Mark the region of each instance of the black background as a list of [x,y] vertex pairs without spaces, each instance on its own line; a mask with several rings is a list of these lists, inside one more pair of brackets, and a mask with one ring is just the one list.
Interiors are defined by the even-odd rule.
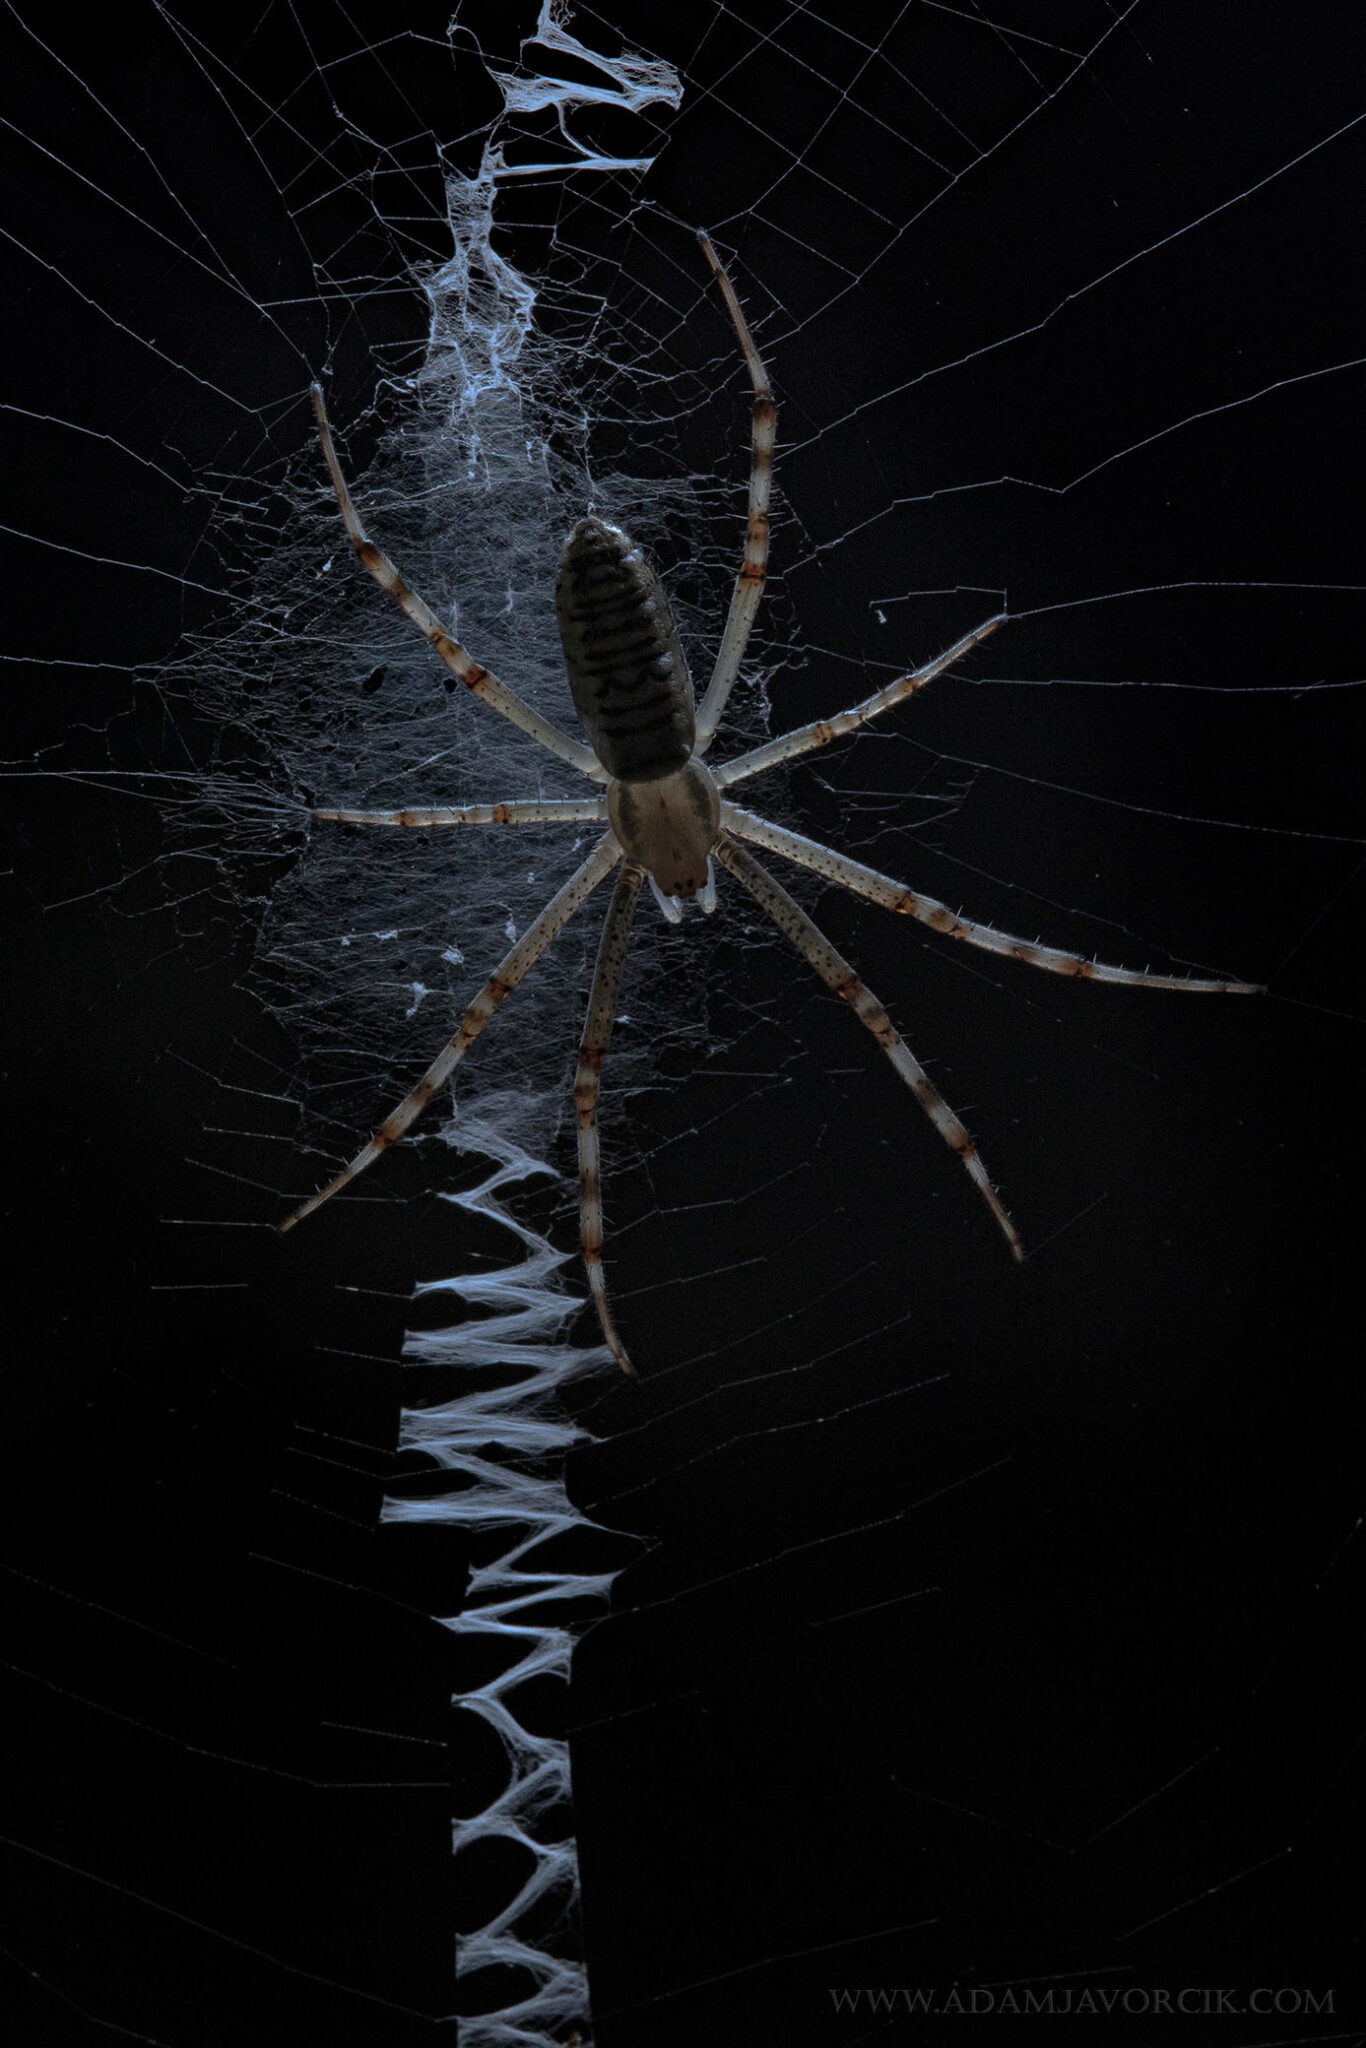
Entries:
[[[689,68],[695,95],[647,192],[662,214],[713,226],[785,312],[770,325],[798,553],[790,587],[809,645],[857,658],[868,596],[937,590],[896,644],[926,653],[1007,596],[1017,619],[975,671],[1006,685],[924,698],[923,745],[994,769],[915,880],[1002,924],[1156,965],[1160,949],[1271,984],[1255,1005],[1035,986],[968,971],[839,902],[827,920],[975,1128],[1033,1255],[1017,1275],[950,1164],[786,959],[736,952],[740,1010],[768,1006],[746,1049],[786,1078],[718,1130],[673,1077],[639,1109],[662,1143],[616,1279],[644,1384],[584,1395],[598,1445],[571,1468],[574,1497],[642,1543],[578,1656],[570,1705],[587,1948],[602,2042],[867,2040],[896,2024],[831,2014],[831,1985],[1337,1986],[1335,2018],[1222,2021],[1222,2040],[1356,2038],[1360,1908],[1353,1795],[1361,1726],[1357,1118],[1360,777],[1355,695],[1360,643],[1359,369],[1325,374],[1360,351],[1360,143],[1352,134],[1002,352],[988,348],[1360,113],[1361,29],[1352,9],[1137,6],[1097,57],[1084,119],[1053,45],[1097,41],[1095,9],[1050,10],[1026,123],[922,217],[860,249],[837,200],[788,184],[738,110],[823,163],[819,98],[752,65],[756,26],[682,7],[621,25]],[[252,939],[165,876],[157,810],[141,793],[19,774],[5,789],[11,843],[7,1353],[6,2001],[13,2040],[418,2042],[453,2032],[452,1935],[497,1873],[452,1870],[448,1822],[497,1780],[485,1735],[449,1704],[470,1672],[431,1615],[459,1606],[466,1560],[453,1536],[377,1526],[396,1428],[407,1287],[444,1249],[431,1209],[352,1210],[330,1236],[283,1244],[269,1227],[297,1179],[261,1096],[291,1048],[243,984]],[[68,151],[132,216],[63,181],[11,130],[9,285],[11,475],[8,646],[73,665],[6,669],[11,761],[72,763],[127,703],[119,665],[171,644],[212,576],[191,508],[93,434],[226,467],[306,434],[300,369],[254,315],[197,301],[193,271],[136,226],[160,204],[53,64],[16,33],[12,123]],[[135,14],[115,42],[61,46],[78,75],[149,126],[191,214],[264,294],[307,304],[308,267],[242,136],[219,125],[164,24]],[[982,138],[1012,127],[993,70],[938,47],[926,92]],[[308,74],[280,18],[224,54],[260,86]],[[852,673],[817,659],[774,687],[780,725],[830,709]],[[861,289],[810,329],[803,238],[846,257]],[[852,402],[972,357],[861,428],[822,432]],[[920,495],[1005,476],[1061,482],[1206,410],[1064,497],[1020,485]],[[373,71],[437,98],[451,79],[400,38]],[[120,763],[173,758],[147,710],[117,724]],[[161,358],[112,331],[61,280],[140,314]],[[1024,688],[1055,676],[1215,684],[1208,693]],[[466,102],[422,117],[473,132],[497,104],[485,80],[461,73]],[[320,80],[350,32],[320,9],[305,17]],[[403,295],[366,311],[365,346],[412,318]],[[809,830],[839,835],[838,788],[857,763],[812,802]],[[767,27],[791,53],[813,27],[775,10]],[[856,175],[877,186],[880,107]],[[403,22],[440,41],[441,8]],[[325,132],[326,92],[298,120]]]

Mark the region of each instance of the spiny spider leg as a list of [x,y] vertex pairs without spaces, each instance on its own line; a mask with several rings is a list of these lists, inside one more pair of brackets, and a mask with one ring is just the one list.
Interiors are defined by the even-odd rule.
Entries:
[[577,800],[517,801],[487,805],[380,811],[316,810],[310,814],[314,819],[350,825],[419,828],[469,825],[586,822],[606,822],[606,798]]
[[711,772],[721,788],[820,747],[866,723],[939,676],[1006,621],[1004,613],[985,621],[924,667],[894,681],[850,709],[793,730],[730,761],[715,765]]
[[580,1212],[582,1253],[603,1336],[624,1373],[635,1378],[633,1366],[617,1332],[611,1312],[602,1261],[603,1219],[601,1196],[601,1161],[597,1114],[601,1069],[613,1027],[615,1007],[634,914],[645,871],[636,864],[623,864],[601,936],[580,1050],[575,1086],[580,1180]]
[[995,1191],[966,1128],[931,1082],[891,1023],[883,1007],[785,889],[724,829],[717,840],[716,856],[745,887],[829,987],[850,1004],[862,1023],[869,1029],[947,1145],[956,1153],[994,1216],[1017,1261],[1024,1257],[1021,1241]]
[[287,1232],[365,1170],[411,1127],[430,1099],[549,944],[621,858],[621,848],[609,832],[563,886],[500,963],[467,1011],[457,1032],[416,1085],[350,1163],[313,1197],[302,1203],[279,1227]]
[[995,930],[954,913],[942,904],[869,867],[728,802],[722,802],[722,821],[727,830],[766,848],[890,910],[911,917],[943,935],[966,942],[985,951],[1066,976],[1178,992],[1244,994],[1264,993],[1259,985],[1223,979],[1168,976],[1109,965]]
[[698,237],[723,295],[743,352],[754,392],[752,420],[752,455],[745,548],[712,676],[696,718],[696,754],[707,752],[733,687],[764,589],[769,548],[768,518],[775,439],[776,406],[768,374],[753,341],[737,297],[708,237],[702,232]]
[[428,639],[444,663],[472,692],[546,749],[593,780],[606,780],[605,773],[591,749],[561,732],[481,666],[449,633],[427,604],[408,586],[393,563],[364,533],[334,448],[321,386],[312,385],[312,398],[321,444],[347,533],[358,557],[378,583],[391,594]]

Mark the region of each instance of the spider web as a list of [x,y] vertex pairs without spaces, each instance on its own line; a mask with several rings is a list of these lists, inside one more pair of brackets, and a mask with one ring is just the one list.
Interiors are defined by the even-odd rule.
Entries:
[[[559,533],[588,500],[642,534],[669,575],[694,649],[712,647],[739,549],[748,435],[745,376],[692,234],[707,226],[740,288],[781,400],[774,577],[732,731],[778,731],[851,702],[1005,604],[1012,621],[953,682],[745,800],[1002,927],[1138,966],[1197,963],[1269,982],[1261,1005],[1052,986],[796,884],[969,1122],[1032,1255],[1014,1274],[975,1198],[849,1018],[737,905],[671,932],[642,911],[603,1104],[610,1274],[643,1386],[575,1380],[569,1492],[583,1516],[639,1539],[630,1553],[574,1536],[557,1562],[586,1579],[633,1559],[577,1651],[570,1695],[549,1675],[520,1703],[545,1741],[568,1721],[596,2040],[863,2039],[896,2021],[899,1987],[980,1994],[1268,1985],[1338,1998],[1224,2021],[1229,2040],[1338,2038],[1350,2028],[1349,1766],[1360,1724],[1344,1654],[1356,1550],[1349,1361],[1336,1338],[1354,1189],[1339,1131],[1356,1102],[1360,566],[1350,419],[1360,386],[1361,50],[1336,9],[1070,7],[577,11],[564,33],[671,67],[682,99],[536,106],[525,82],[554,71],[601,95],[606,74],[502,9],[338,11],[277,11],[207,41],[164,9],[120,22],[117,47],[16,12],[10,108],[12,801],[18,1049],[11,1229],[34,1253],[15,1349],[12,2001],[21,2038],[423,2040],[454,2027],[449,1948],[520,1875],[495,1844],[451,1871],[449,1815],[480,1813],[505,1780],[501,1746],[448,1708],[491,1675],[477,1644],[433,1627],[487,1553],[448,1527],[379,1525],[381,1498],[430,1494],[430,1459],[391,1452],[398,1404],[438,1405],[445,1366],[395,1367],[404,1329],[445,1324],[450,1298],[408,1308],[412,1280],[502,1271],[507,1232],[468,1207],[488,1168],[427,1140],[281,1246],[267,1228],[396,1097],[567,868],[572,834],[308,835],[307,807],[579,793],[552,761],[443,688],[418,637],[348,557],[312,444],[305,386],[318,374],[375,533],[483,662],[565,722],[545,595]],[[522,988],[459,1079],[464,1132],[567,1168],[563,1104],[597,917],[591,909]],[[493,247],[510,268],[434,282],[454,249],[447,177],[476,181],[491,134],[504,148]],[[571,1249],[573,1186],[542,1175],[519,1196],[521,1227]],[[473,360],[431,348],[437,303],[506,374],[464,412]],[[566,170],[575,150],[637,168]]]

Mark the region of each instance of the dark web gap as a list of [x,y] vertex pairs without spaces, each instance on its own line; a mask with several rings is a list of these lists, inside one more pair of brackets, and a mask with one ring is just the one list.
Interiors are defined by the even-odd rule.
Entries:
[[[720,1440],[695,1458],[679,1461],[655,1478],[642,1482],[642,1486],[631,1490],[637,1492],[659,1483],[664,1478],[674,1478],[691,1466],[708,1459],[730,1453],[746,1442],[823,1427],[882,1403],[923,1391],[925,1386],[938,1382],[930,1381],[905,1385],[863,1401],[845,1403],[843,1407],[824,1412],[819,1416],[740,1433]],[[628,1493],[593,1497],[582,1505],[595,1511],[617,1505]],[[751,1381],[730,1383],[728,1393],[738,1386],[755,1384]],[[680,1412],[674,1409],[670,1418]]]
[[[1360,112],[1254,182],[1178,228],[1129,254],[1120,264],[1089,279],[1085,285],[1065,295],[1040,320],[1010,332],[956,359],[946,361],[868,402],[881,404],[900,396],[916,382],[930,376],[943,375],[977,361],[984,354],[1011,347],[1044,330],[1066,308],[1111,282],[1120,272],[1168,248],[1170,244],[1204,226],[1228,210],[1245,202],[1253,195],[1352,132],[1366,119],[1366,112]],[[1358,366],[1363,359],[1358,357],[1349,364],[1332,364],[1314,375],[1330,374],[1338,368]],[[857,414],[852,413],[830,423],[833,429],[845,428]],[[1090,53],[1078,65],[1079,72],[1094,53]],[[957,488],[979,488],[972,484]],[[1002,476],[997,482],[1012,481]],[[979,162],[990,152],[983,152]]]
[[[825,1543],[837,1544],[903,1523],[922,1509],[1002,1469],[1009,1460],[1000,1460],[947,1482],[932,1493],[909,1503],[890,1514],[848,1526],[824,1538],[793,1544],[751,1561],[734,1572],[721,1575],[722,1580],[757,1575]],[[714,1578],[688,1582],[665,1596],[623,1604],[620,1611],[623,1623],[660,1608],[667,1608],[712,1589],[719,1581]]]

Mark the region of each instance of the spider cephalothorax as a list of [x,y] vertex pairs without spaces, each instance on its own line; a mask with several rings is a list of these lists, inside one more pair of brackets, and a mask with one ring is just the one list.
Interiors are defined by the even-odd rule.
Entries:
[[361,561],[425,634],[449,669],[471,690],[556,757],[600,787],[595,797],[376,812],[320,810],[315,818],[358,825],[414,827],[599,822],[611,827],[493,972],[452,1038],[416,1086],[348,1165],[284,1222],[287,1230],[353,1179],[406,1131],[550,942],[612,869],[621,868],[599,946],[576,1080],[582,1253],[604,1338],[624,1371],[633,1370],[612,1318],[603,1271],[597,1099],[635,907],[647,874],[666,917],[678,921],[684,898],[715,908],[714,858],[748,891],[830,988],[853,1007],[974,1182],[1018,1260],[1022,1246],[964,1126],[930,1081],[877,1000],[796,902],[741,843],[758,844],[871,901],[987,951],[1060,974],[1116,984],[1192,992],[1254,993],[1256,985],[1230,980],[1159,976],[1093,961],[979,925],[886,875],[739,807],[725,795],[733,784],[825,745],[883,713],[950,668],[1004,621],[990,618],[932,661],[832,717],[796,729],[710,770],[704,763],[741,663],[766,576],[775,407],[768,379],[732,287],[705,235],[701,242],[730,312],[754,389],[752,455],[745,551],[709,686],[698,708],[666,594],[630,537],[592,515],[576,523],[563,552],[555,597],[571,691],[591,747],[568,737],[475,662],[363,532],[333,447],[321,392],[314,386],[314,403],[323,450],[349,537]]

